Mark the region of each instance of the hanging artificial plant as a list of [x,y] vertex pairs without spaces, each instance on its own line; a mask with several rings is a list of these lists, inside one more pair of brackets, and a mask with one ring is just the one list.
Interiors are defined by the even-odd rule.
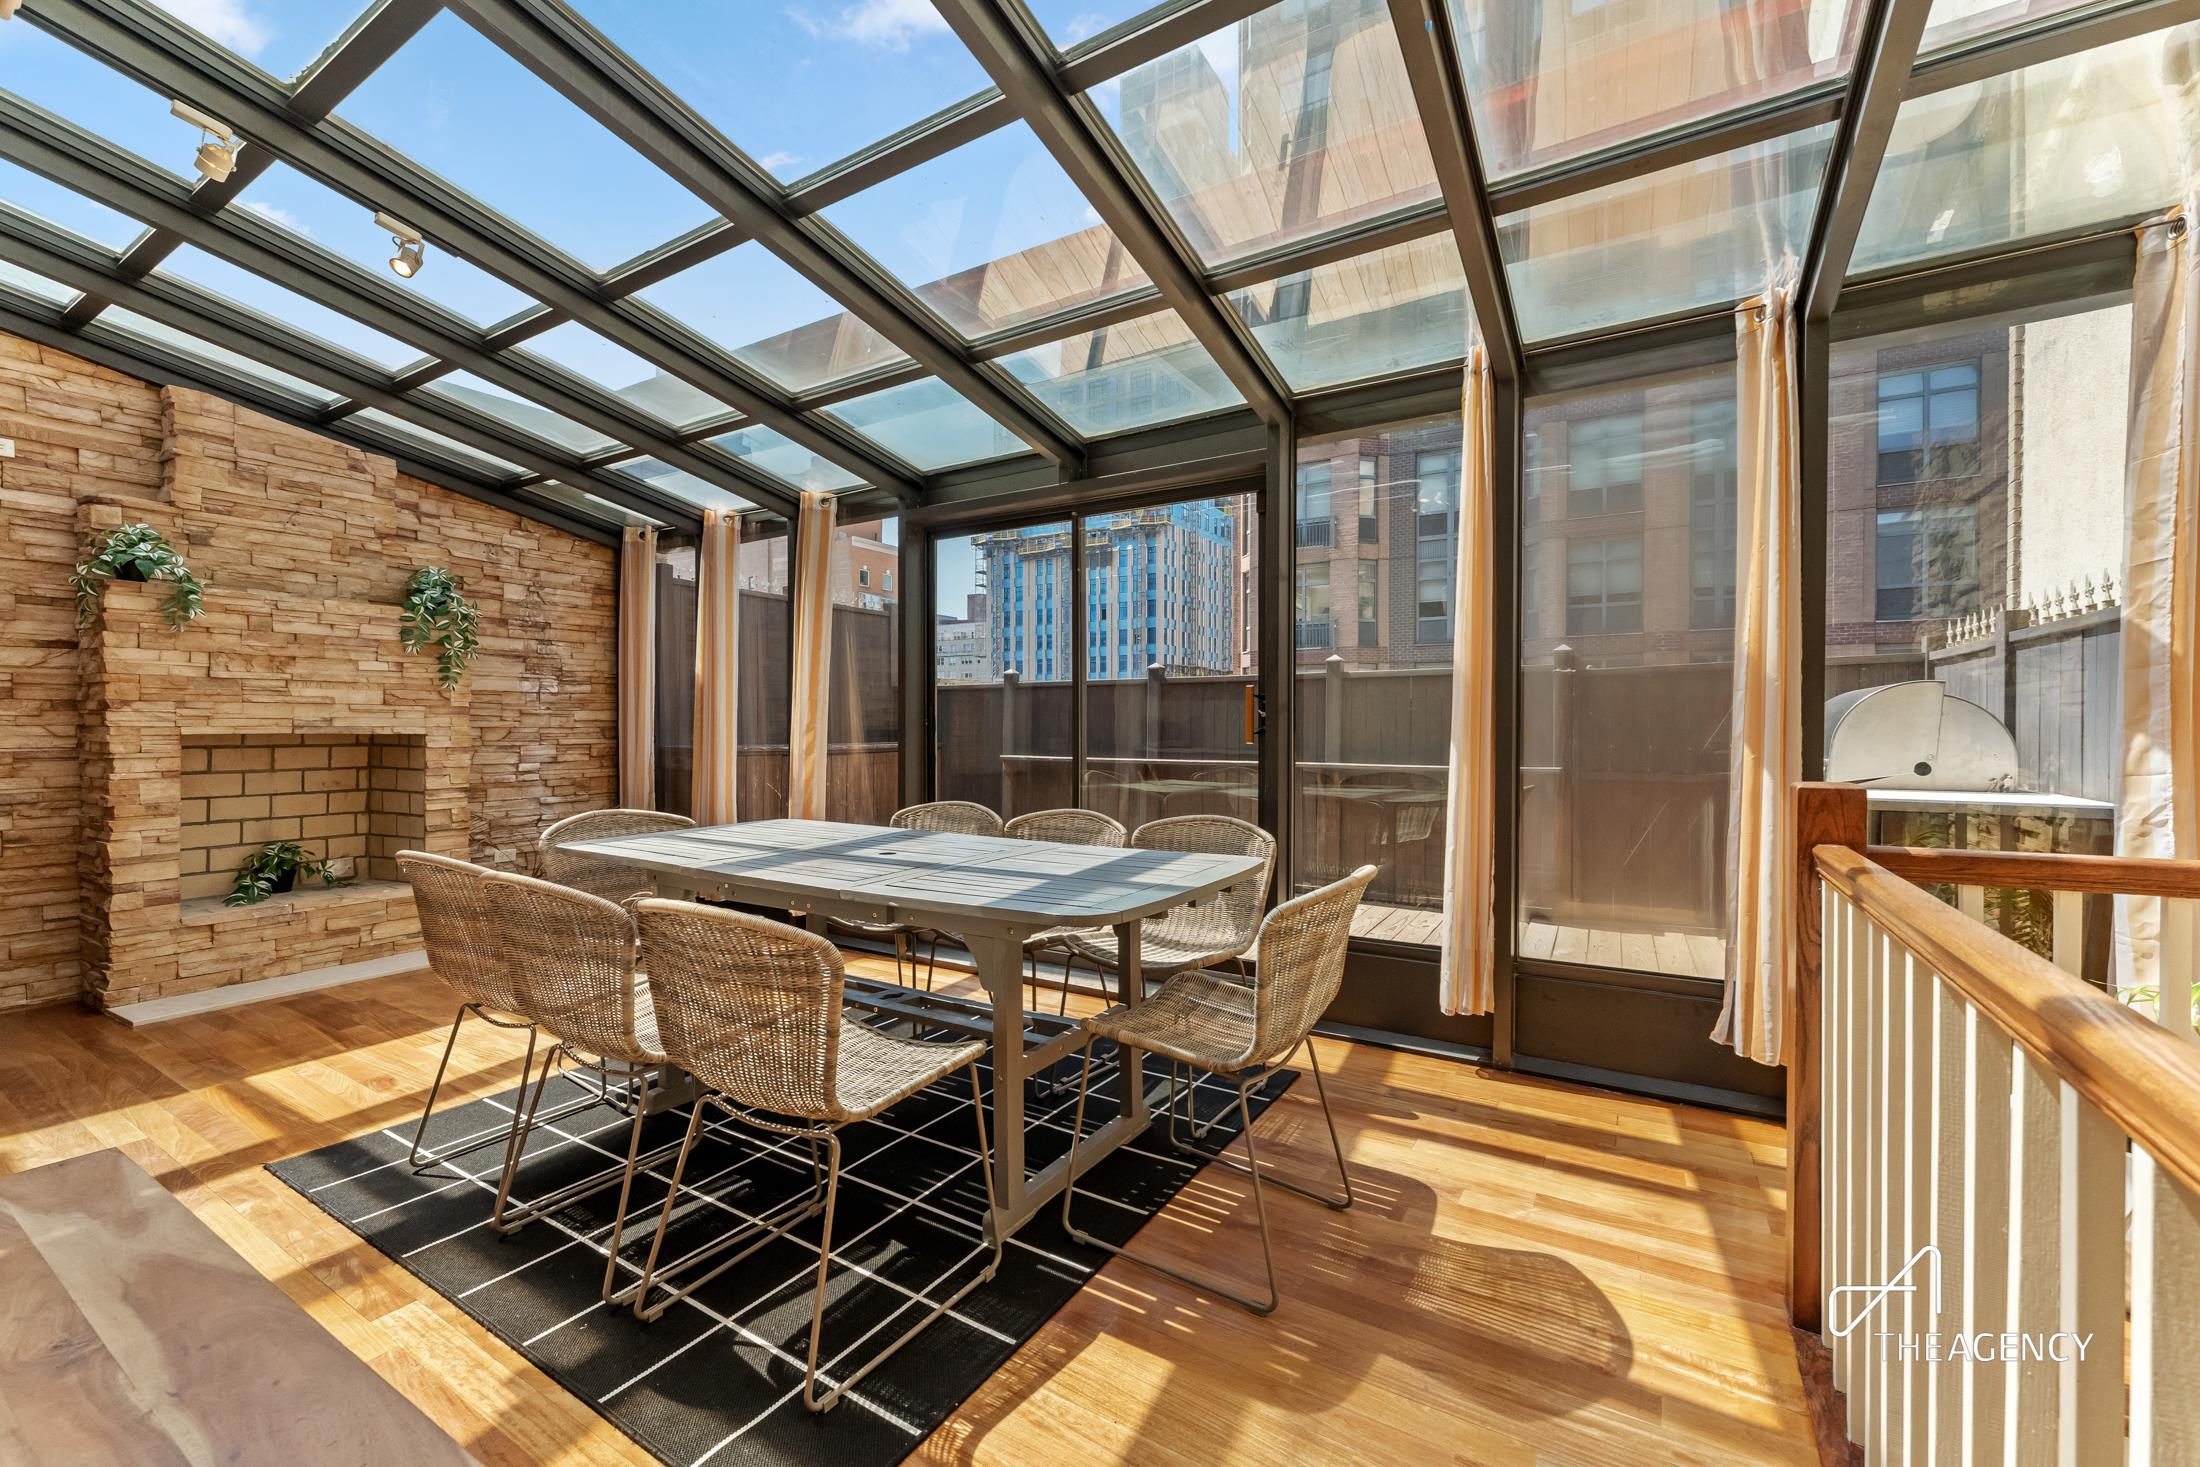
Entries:
[[436,647],[439,681],[446,691],[455,690],[478,647],[478,608],[462,594],[464,582],[445,568],[423,567],[415,571],[408,585],[400,619],[402,642],[408,653],[417,653],[431,646]]
[[167,581],[174,587],[161,608],[169,627],[178,630],[203,615],[203,587],[162,535],[147,524],[132,523],[111,531],[86,559],[75,566],[72,578],[80,626],[97,626],[102,618],[102,582],[115,579],[138,582]]

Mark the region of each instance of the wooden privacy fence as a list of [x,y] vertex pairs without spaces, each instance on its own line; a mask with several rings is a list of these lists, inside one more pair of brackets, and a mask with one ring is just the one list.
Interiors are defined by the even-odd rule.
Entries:
[[2187,1001],[2159,1024],[1924,891],[1910,879],[2159,897],[2178,905],[2200,897],[2200,862],[1867,849],[1864,792],[1852,786],[1798,787],[1798,951],[1789,1017],[1789,1304],[1796,1325],[1826,1335],[1849,1436],[1872,1462],[2200,1463],[2200,1064]]

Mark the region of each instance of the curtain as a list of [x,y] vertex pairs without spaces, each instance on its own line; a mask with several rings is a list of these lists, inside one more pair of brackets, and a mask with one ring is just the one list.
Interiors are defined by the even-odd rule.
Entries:
[[738,563],[740,527],[735,511],[706,508],[698,551],[698,596],[691,816],[701,825],[729,824],[737,819],[736,782],[738,743]]
[[1495,712],[1491,662],[1495,624],[1493,519],[1492,386],[1487,348],[1477,340],[1470,349],[1463,390],[1462,451],[1456,556],[1449,761],[1444,854],[1444,924],[1441,931],[1440,1006],[1446,1015],[1489,1013],[1494,1004]]
[[1782,1063],[1794,916],[1793,788],[1801,777],[1800,490],[1796,434],[1795,269],[1787,261],[1766,295],[1737,310],[1738,589],[1730,731],[1728,935],[1724,1004],[1712,1038],[1765,1065]]
[[[2188,223],[2200,214],[2200,198],[2188,197],[2182,207],[2138,230],[2126,492],[2127,537],[2122,632],[2123,757],[2117,849],[2124,856],[2190,859],[2200,855],[2200,811],[2196,811],[2196,718],[2195,638],[2200,622],[2200,444],[2186,440],[2200,410],[2200,285]],[[2190,933],[2179,931],[2159,898],[2117,898],[2118,981],[2125,986],[2160,986],[2164,1013],[2178,1013],[2177,989],[2190,980],[2180,956],[2189,956]]]
[[793,663],[791,674],[788,813],[791,819],[826,819],[830,669],[832,630],[831,558],[836,514],[836,498],[822,491],[805,490],[802,497],[796,533],[796,563],[793,581]]
[[623,530],[619,566],[617,690],[618,801],[625,808],[647,809],[655,807],[655,642],[656,638],[655,565],[657,530],[629,526]]

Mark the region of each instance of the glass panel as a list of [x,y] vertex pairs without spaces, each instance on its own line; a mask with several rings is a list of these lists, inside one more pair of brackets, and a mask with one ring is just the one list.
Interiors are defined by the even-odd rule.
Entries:
[[448,373],[420,391],[422,398],[446,397],[454,399],[493,416],[543,440],[581,454],[599,453],[617,446],[614,440],[564,415],[541,406],[473,374],[462,370]]
[[170,101],[32,24],[0,25],[0,74],[8,91],[181,178],[196,179],[193,159],[201,138],[200,130],[171,115]]
[[279,79],[295,78],[338,37],[362,7],[353,0],[221,0],[151,0],[159,7],[210,39]]
[[710,215],[705,205],[453,14],[443,13],[372,74],[340,106],[338,114],[597,271],[604,270],[698,225]]
[[830,207],[823,214],[957,330],[971,337],[996,332],[1116,295],[1145,284],[1145,276],[1025,123],[1015,122]]
[[2173,203],[2185,187],[2185,152],[2200,123],[2189,100],[2180,100],[2181,61],[2200,34],[2200,25],[2186,25],[1904,102],[1872,195],[1851,267],[1854,272],[2115,220]]
[[[357,263],[365,271],[387,275],[387,261],[394,252],[390,236],[373,223],[373,210],[278,162],[244,191],[232,208],[248,212]],[[534,299],[431,241],[422,269],[408,280],[388,274],[409,289],[481,326],[497,322],[531,305]]]
[[1082,435],[1096,436],[1201,414],[1240,403],[1244,399],[1174,312],[1165,311],[1128,322],[1096,328],[1048,345],[1003,357],[1000,364]]
[[1083,803],[1132,827],[1163,815],[1222,814],[1259,823],[1258,747],[1250,714],[1257,685],[1257,528],[1253,495],[1234,495],[1096,515],[1083,520],[1086,583],[1087,771]]
[[646,526],[662,522],[585,491],[558,482],[545,482],[524,487],[515,492],[544,500],[581,513],[586,516],[618,525]]
[[338,395],[297,377],[118,306],[108,306],[99,319],[101,324],[143,339],[178,354],[278,388],[321,405],[336,401]]
[[[736,804],[741,820],[783,818],[787,811],[787,763],[790,649],[787,584],[787,525],[783,520],[744,517],[736,563],[738,598]],[[697,612],[697,549],[694,535],[672,531],[659,536],[656,570],[656,807],[683,815],[691,813]]]
[[[693,743],[698,610],[697,541],[693,532],[667,531],[659,535],[654,568],[656,617],[654,708],[656,809],[682,815],[692,814]],[[737,626],[744,632],[753,618],[746,600],[737,607]],[[736,781],[746,773],[746,763],[737,756]],[[738,814],[751,816],[746,806],[737,805]],[[737,651],[745,665],[747,647]],[[737,787],[737,802],[745,791]],[[783,784],[780,810],[784,812]]]
[[154,275],[175,277],[392,371],[422,360],[423,354],[418,349],[364,325],[313,300],[187,244],[173,250]]
[[434,431],[418,426],[377,409],[366,408],[351,416],[373,424],[387,434],[419,445],[429,456],[453,459],[476,468],[492,479],[522,473],[520,467]]
[[837,492],[859,486],[863,481],[765,425],[757,424],[708,440],[743,460],[797,488]]
[[1295,494],[1294,609],[1297,691],[1293,890],[1305,890],[1340,878],[1368,861],[1381,867],[1356,927],[1387,919],[1385,934],[1400,942],[1434,944],[1441,917],[1443,860],[1440,812],[1446,799],[1451,697],[1451,596],[1456,547],[1461,428],[1455,415],[1300,443]]
[[1533,399],[1525,415],[1531,453],[1521,530],[1522,595],[1519,943],[1524,956],[1716,980],[1723,974],[1726,912],[1726,821],[1737,488],[1731,366],[1626,381],[1591,391]]
[[934,724],[935,793],[938,798],[972,800],[1004,816],[1076,804],[1072,775],[1072,681],[1069,525],[1068,521],[935,540],[936,602]]
[[555,362],[594,384],[612,392],[653,418],[678,428],[729,414],[734,410],[678,377],[663,371],[578,322],[569,322],[529,338],[524,349],[514,349],[513,356],[534,355]]
[[1167,4],[1157,6],[1150,0],[1027,0],[1028,7],[1058,51],[1066,51],[1097,35],[1152,11],[1174,8]]
[[1303,391],[1463,358],[1472,326],[1456,248],[1449,232],[1234,291],[1228,299],[1293,389]]
[[[2094,0],[1933,0],[1919,50],[1921,54],[1995,32],[2009,30],[2092,4]],[[2112,1],[2097,8],[2117,8]]]
[[668,3],[664,0],[582,0],[578,8],[670,89],[776,177],[794,181],[990,87],[990,80],[930,4],[896,0],[828,0],[790,5]]
[[826,411],[921,470],[929,472],[961,464],[1025,451],[1024,443],[935,377],[878,391],[831,407]]
[[[1897,844],[2113,855],[2125,733],[2121,709],[2121,581],[2126,552],[2125,473],[2133,311],[2126,296],[1936,322],[1915,330],[1834,343],[1829,378],[1825,709],[1804,712],[1826,720],[1826,777],[1870,785],[1871,838]],[[2053,907],[2044,893],[1989,891],[1986,918],[2007,936],[2053,957]],[[2110,961],[2105,910],[2088,926],[2104,940],[2084,946],[2084,976],[2106,982]],[[1871,697],[1859,691],[1907,684],[1907,693]]]
[[700,508],[740,509],[744,510],[756,508],[749,501],[696,476],[651,457],[644,457],[619,464],[612,472],[638,480]]
[[1093,88],[1090,95],[1202,259],[1214,265],[1437,197],[1439,189],[1385,0],[1290,0]]
[[838,309],[833,299],[753,240],[639,292],[639,298],[684,323],[784,389],[798,393],[908,360],[905,354],[852,315]]
[[73,303],[81,294],[75,289],[24,269],[4,260],[0,260],[0,286],[10,287],[23,293],[64,307]]
[[1523,336],[1531,340],[1550,338],[1743,299],[1761,290],[1780,259],[1804,251],[1832,130],[1831,124],[1529,208],[1500,219],[1500,242]]
[[73,190],[0,159],[0,201],[119,253],[144,232],[144,226],[134,219],[110,209]]
[[828,818],[884,826],[901,803],[900,784],[898,517],[836,524],[830,558],[833,612],[828,719]]
[[1466,87],[1475,115],[1477,143],[1493,178],[1563,160],[1780,95],[1846,72],[1853,60],[1863,7],[1845,0],[1573,0],[1563,5],[1519,0],[1451,0]]

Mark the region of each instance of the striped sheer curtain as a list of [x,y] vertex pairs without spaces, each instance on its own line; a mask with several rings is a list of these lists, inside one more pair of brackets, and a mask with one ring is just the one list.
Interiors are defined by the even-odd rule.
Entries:
[[698,550],[698,617],[696,647],[695,704],[691,816],[702,826],[736,821],[736,779],[738,744],[738,686],[739,518],[734,511],[706,508]]
[[623,531],[619,563],[618,653],[617,672],[618,801],[631,810],[656,807],[655,667],[656,631],[655,564],[657,529],[629,526]]
[[1491,663],[1494,624],[1492,386],[1487,348],[1478,341],[1471,347],[1463,388],[1462,459],[1459,494],[1448,785],[1444,855],[1444,923],[1441,933],[1440,1005],[1444,1014],[1486,1014],[1493,1008],[1495,826],[1494,692]]
[[837,508],[834,496],[820,491],[804,491],[796,531],[796,564],[792,591],[793,651],[789,745],[789,818],[824,820],[827,816],[828,737],[832,611],[831,561]]
[[[2200,682],[2195,669],[2196,633],[2200,633],[2200,441],[2200,292],[2189,222],[2200,215],[2200,197],[2189,197],[2181,208],[2140,228],[2133,296],[2133,350],[2127,464],[2127,537],[2121,646],[2124,745],[2117,850],[2123,856],[2190,859],[2200,855],[2200,810],[2195,809],[2195,780],[2200,777]],[[2117,899],[2118,982],[2124,987],[2155,987],[2182,970],[2194,943],[2185,904],[2125,895]]]
[[1783,1062],[1795,887],[1791,791],[1801,777],[1800,484],[1796,435],[1795,276],[1791,261],[1764,296],[1736,311],[1739,557],[1730,751],[1728,929],[1725,1000],[1713,1037],[1750,1059],[1770,1065]]

